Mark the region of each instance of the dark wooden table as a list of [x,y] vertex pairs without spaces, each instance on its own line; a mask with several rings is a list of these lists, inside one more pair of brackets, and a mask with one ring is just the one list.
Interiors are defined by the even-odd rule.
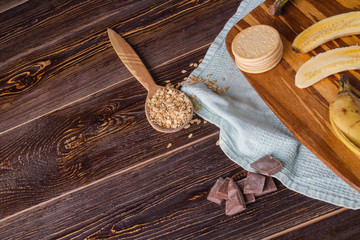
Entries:
[[6,0],[0,2],[0,210],[0,239],[242,239],[334,239],[360,239],[360,212],[346,209],[312,199],[287,189],[277,180],[278,191],[260,197],[243,212],[231,217],[224,215],[224,208],[206,200],[207,194],[217,178],[234,176],[243,170],[227,158],[217,145],[219,128],[209,123],[194,124],[189,128],[174,134],[162,134],[152,129],[146,120],[144,113],[145,90],[130,74],[119,60],[109,42],[106,31],[109,26],[122,35],[140,55],[158,84],[165,85],[168,80],[175,84],[182,81],[194,67],[190,63],[198,63],[226,22],[235,12],[241,0],[187,1],[151,1],[147,0],[109,1]]

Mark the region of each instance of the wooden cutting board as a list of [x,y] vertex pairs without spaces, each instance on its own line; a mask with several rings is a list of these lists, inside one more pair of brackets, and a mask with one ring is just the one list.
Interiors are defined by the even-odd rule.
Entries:
[[[280,119],[300,141],[333,171],[356,190],[360,192],[360,158],[350,151],[334,134],[328,118],[328,108],[330,100],[337,94],[340,75],[336,74],[320,81],[316,84],[305,89],[297,88],[294,83],[295,74],[301,65],[313,56],[321,52],[339,47],[360,44],[359,35],[340,38],[322,45],[310,53],[294,53],[291,48],[291,44],[295,37],[306,28],[318,21],[334,15],[351,11],[360,10],[360,0],[329,0],[325,2],[317,0],[291,0],[285,6],[280,16],[276,17],[270,16],[267,11],[273,0],[268,0],[255,9],[235,25],[229,32],[226,39],[226,47],[234,60],[231,50],[231,43],[236,34],[247,27],[259,24],[268,24],[279,30],[284,46],[284,55],[279,65],[267,72],[259,74],[244,73],[246,78],[262,98]],[[350,82],[355,88],[360,89],[360,71],[347,71]]]

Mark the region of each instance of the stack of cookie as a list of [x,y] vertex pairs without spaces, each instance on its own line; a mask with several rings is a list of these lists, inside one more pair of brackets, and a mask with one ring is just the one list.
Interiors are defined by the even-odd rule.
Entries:
[[235,58],[235,62],[239,69],[245,72],[252,73],[261,73],[269,70],[273,68],[281,61],[283,54],[283,45],[278,31],[272,27],[267,25],[256,25],[251,27],[247,28],[236,35],[232,43],[232,51]]

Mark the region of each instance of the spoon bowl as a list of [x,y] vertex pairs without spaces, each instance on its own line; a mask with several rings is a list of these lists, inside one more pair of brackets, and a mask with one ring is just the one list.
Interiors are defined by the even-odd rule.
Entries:
[[[151,99],[154,94],[155,94],[157,90],[161,88],[165,89],[165,87],[157,85],[158,87],[154,92],[150,92],[150,90],[148,93],[145,104],[145,113],[149,123],[155,130],[165,133],[173,133],[178,131],[182,129],[187,125],[188,125],[191,120],[193,117],[193,105],[191,108],[191,112],[187,120],[180,126],[176,128],[169,128],[163,127],[157,124],[151,120],[150,115],[150,109],[148,103],[148,99]],[[182,93],[180,90],[174,89],[176,91],[180,94]]]
[[[182,129],[189,123],[193,116],[193,107],[191,104],[191,112],[187,120],[180,126],[176,128],[169,128],[163,127],[157,124],[151,120],[150,115],[150,110],[148,104],[148,99],[151,99],[157,91],[159,89],[164,87],[156,84],[152,77],[140,58],[129,44],[118,34],[112,29],[108,28],[107,30],[110,41],[116,53],[123,63],[132,74],[144,87],[148,92],[145,104],[145,113],[149,123],[156,130],[165,133],[171,133],[176,132]],[[179,90],[173,89],[179,93],[183,93]],[[190,98],[189,101],[191,103]]]

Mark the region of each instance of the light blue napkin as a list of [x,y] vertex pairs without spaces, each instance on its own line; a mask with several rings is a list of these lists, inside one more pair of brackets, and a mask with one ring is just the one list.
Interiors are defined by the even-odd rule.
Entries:
[[[329,169],[302,144],[292,134],[281,122],[257,94],[234,63],[227,51],[224,40],[231,27],[252,10],[264,1],[262,0],[243,0],[235,14],[227,23],[210,47],[201,64],[191,74],[211,80],[219,80],[215,83],[222,88],[229,86],[228,92],[220,94],[213,93],[204,83],[192,84],[186,84],[181,88],[187,95],[195,95],[202,105],[198,115],[218,126],[220,130],[220,147],[229,158],[248,171],[255,171],[249,166],[252,162],[265,155],[269,154],[280,160],[284,168],[274,176],[282,182],[288,188],[313,198],[337,205],[352,209],[360,209],[360,193],[349,186]],[[208,77],[209,73],[213,75]]]

